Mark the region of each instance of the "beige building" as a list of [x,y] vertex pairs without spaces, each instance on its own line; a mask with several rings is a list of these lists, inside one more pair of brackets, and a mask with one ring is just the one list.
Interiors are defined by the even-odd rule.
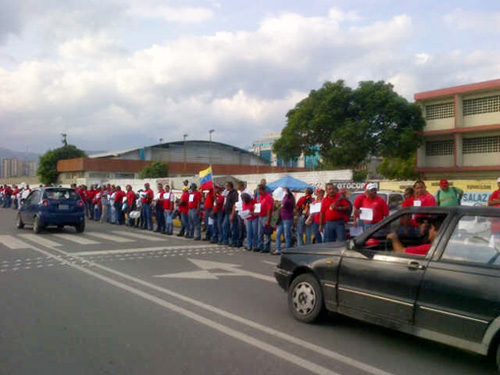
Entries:
[[421,172],[425,178],[433,179],[448,178],[479,178],[497,178],[500,174],[500,79],[489,81],[418,93],[414,97],[417,103],[421,106],[426,122],[426,126],[424,131],[425,143],[417,152],[417,171]]
[[25,161],[19,160],[15,158],[3,158],[2,161],[2,178],[21,177],[31,177],[36,176],[36,162],[30,161]]

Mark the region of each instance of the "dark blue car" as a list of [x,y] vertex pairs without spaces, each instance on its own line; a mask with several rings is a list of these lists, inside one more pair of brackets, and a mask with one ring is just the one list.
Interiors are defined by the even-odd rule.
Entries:
[[47,187],[33,190],[26,199],[22,200],[20,209],[19,209],[16,221],[16,226],[20,229],[27,225],[32,225],[35,233],[39,233],[44,228],[48,226],[55,226],[62,228],[67,225],[75,227],[76,231],[80,233],[84,231],[85,227],[84,208],[84,203],[80,196],[74,189],[64,188]]

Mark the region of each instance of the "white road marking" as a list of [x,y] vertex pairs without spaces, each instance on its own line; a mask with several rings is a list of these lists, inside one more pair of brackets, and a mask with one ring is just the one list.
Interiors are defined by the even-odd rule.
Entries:
[[120,243],[134,242],[134,240],[117,236],[106,234],[104,233],[88,232],[87,235],[115,242]]
[[[191,311],[135,288],[75,264],[69,264],[69,266],[94,277],[116,287],[129,292],[165,308],[171,310],[199,323],[245,343],[275,356],[283,360],[296,365],[310,372],[320,375],[341,375],[336,372],[331,370],[286,351],[278,348],[254,337],[234,329],[225,326]],[[33,250],[43,252],[43,250],[32,247]]]
[[29,248],[32,246],[10,235],[0,235],[0,243],[2,243],[7,247],[11,249],[24,249]]
[[[339,353],[317,345],[288,334],[237,315],[176,292],[159,286],[135,277],[96,263],[89,262],[90,266],[131,281],[143,286],[178,299],[208,311],[265,333],[269,335],[288,342],[292,344],[312,351],[324,356],[348,365],[374,375],[394,375],[391,373]],[[84,268],[76,265],[69,265],[88,274],[94,275],[98,278],[104,278],[114,285],[117,281]],[[32,249],[41,253],[52,259],[58,260],[60,258],[48,252],[31,246]],[[68,256],[68,253],[53,247],[54,251]],[[129,285],[123,284],[126,288]]]
[[56,237],[73,242],[83,245],[90,245],[99,244],[99,242],[86,238],[80,235],[66,234],[55,234]]
[[48,239],[43,236],[32,234],[21,234],[20,236],[39,245],[46,246],[61,246],[61,244]]
[[124,231],[113,231],[111,232],[121,236],[127,236],[139,239],[146,240],[154,242],[160,242],[165,241],[167,237],[163,238],[161,238],[144,234],[137,233]]
[[[265,275],[244,270],[240,268],[242,266],[235,264],[233,264],[188,258],[188,260],[204,271],[196,271],[167,274],[152,276],[159,278],[174,278],[197,279],[210,279],[215,280],[220,277],[233,276],[243,276],[250,277],[274,283],[276,278]],[[217,269],[227,271],[222,273],[209,272],[209,270],[215,270]]]
[[276,262],[268,261],[262,261],[263,263],[275,266],[277,266],[277,263]]
[[[139,253],[159,251],[169,251],[176,252],[177,250],[188,249],[194,248],[192,246],[164,246],[160,247],[140,248],[127,249],[113,250],[91,251],[80,252],[70,253],[74,256],[100,255],[107,254],[120,254],[135,253]],[[205,248],[208,246],[199,246]],[[212,245],[215,246],[217,245]]]

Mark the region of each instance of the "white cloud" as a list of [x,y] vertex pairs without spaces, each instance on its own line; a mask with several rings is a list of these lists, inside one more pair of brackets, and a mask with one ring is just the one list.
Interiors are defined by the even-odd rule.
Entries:
[[203,22],[213,17],[213,10],[205,7],[175,7],[158,4],[149,4],[141,2],[135,4],[129,9],[128,14],[132,16],[135,16],[151,18],[161,18],[168,22],[187,23],[196,23]]
[[464,10],[459,8],[450,13],[446,14],[444,17],[445,22],[451,27],[460,30],[466,30],[474,32],[487,32],[500,33],[499,27],[500,21],[500,12],[480,12],[469,10]]
[[[127,34],[122,25],[115,24],[101,15],[95,27],[88,29],[83,25],[94,13],[71,12],[65,27],[76,22],[78,27],[59,40],[54,54],[27,60],[4,70],[0,59],[0,127],[10,129],[0,146],[18,146],[28,141],[35,149],[42,150],[63,132],[85,149],[120,149],[163,139],[178,140],[187,132],[190,139],[205,138],[207,129],[216,128],[215,139],[244,147],[267,131],[278,131],[284,126],[286,113],[312,89],[320,87],[325,80],[344,79],[353,87],[361,80],[390,80],[397,90],[411,100],[415,92],[461,83],[494,78],[500,69],[498,51],[445,51],[438,53],[417,52],[408,47],[414,36],[414,20],[407,14],[398,15],[386,20],[367,21],[356,13],[332,9],[323,16],[309,17],[290,12],[263,18],[255,30],[216,32],[198,36],[185,35],[140,49],[133,50],[121,33]],[[150,2],[142,6],[135,2],[124,6],[111,2],[105,7],[117,10],[122,23],[128,17],[155,17],[167,20],[165,13],[174,6]],[[173,22],[190,19],[200,23],[209,13],[169,12]],[[47,22],[58,14],[58,10],[42,17],[46,33],[56,33]],[[130,9],[143,9],[137,14],[129,13]],[[63,35],[63,28],[56,31]]]

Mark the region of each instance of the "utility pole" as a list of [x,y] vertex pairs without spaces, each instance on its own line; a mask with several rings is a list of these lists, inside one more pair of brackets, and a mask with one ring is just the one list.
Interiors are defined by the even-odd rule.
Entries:
[[184,171],[185,173],[187,168],[186,159],[186,139],[188,135],[189,134],[185,134],[183,135],[184,151]]
[[210,169],[212,166],[212,133],[216,130],[212,129],[210,130],[209,131],[209,161]]

